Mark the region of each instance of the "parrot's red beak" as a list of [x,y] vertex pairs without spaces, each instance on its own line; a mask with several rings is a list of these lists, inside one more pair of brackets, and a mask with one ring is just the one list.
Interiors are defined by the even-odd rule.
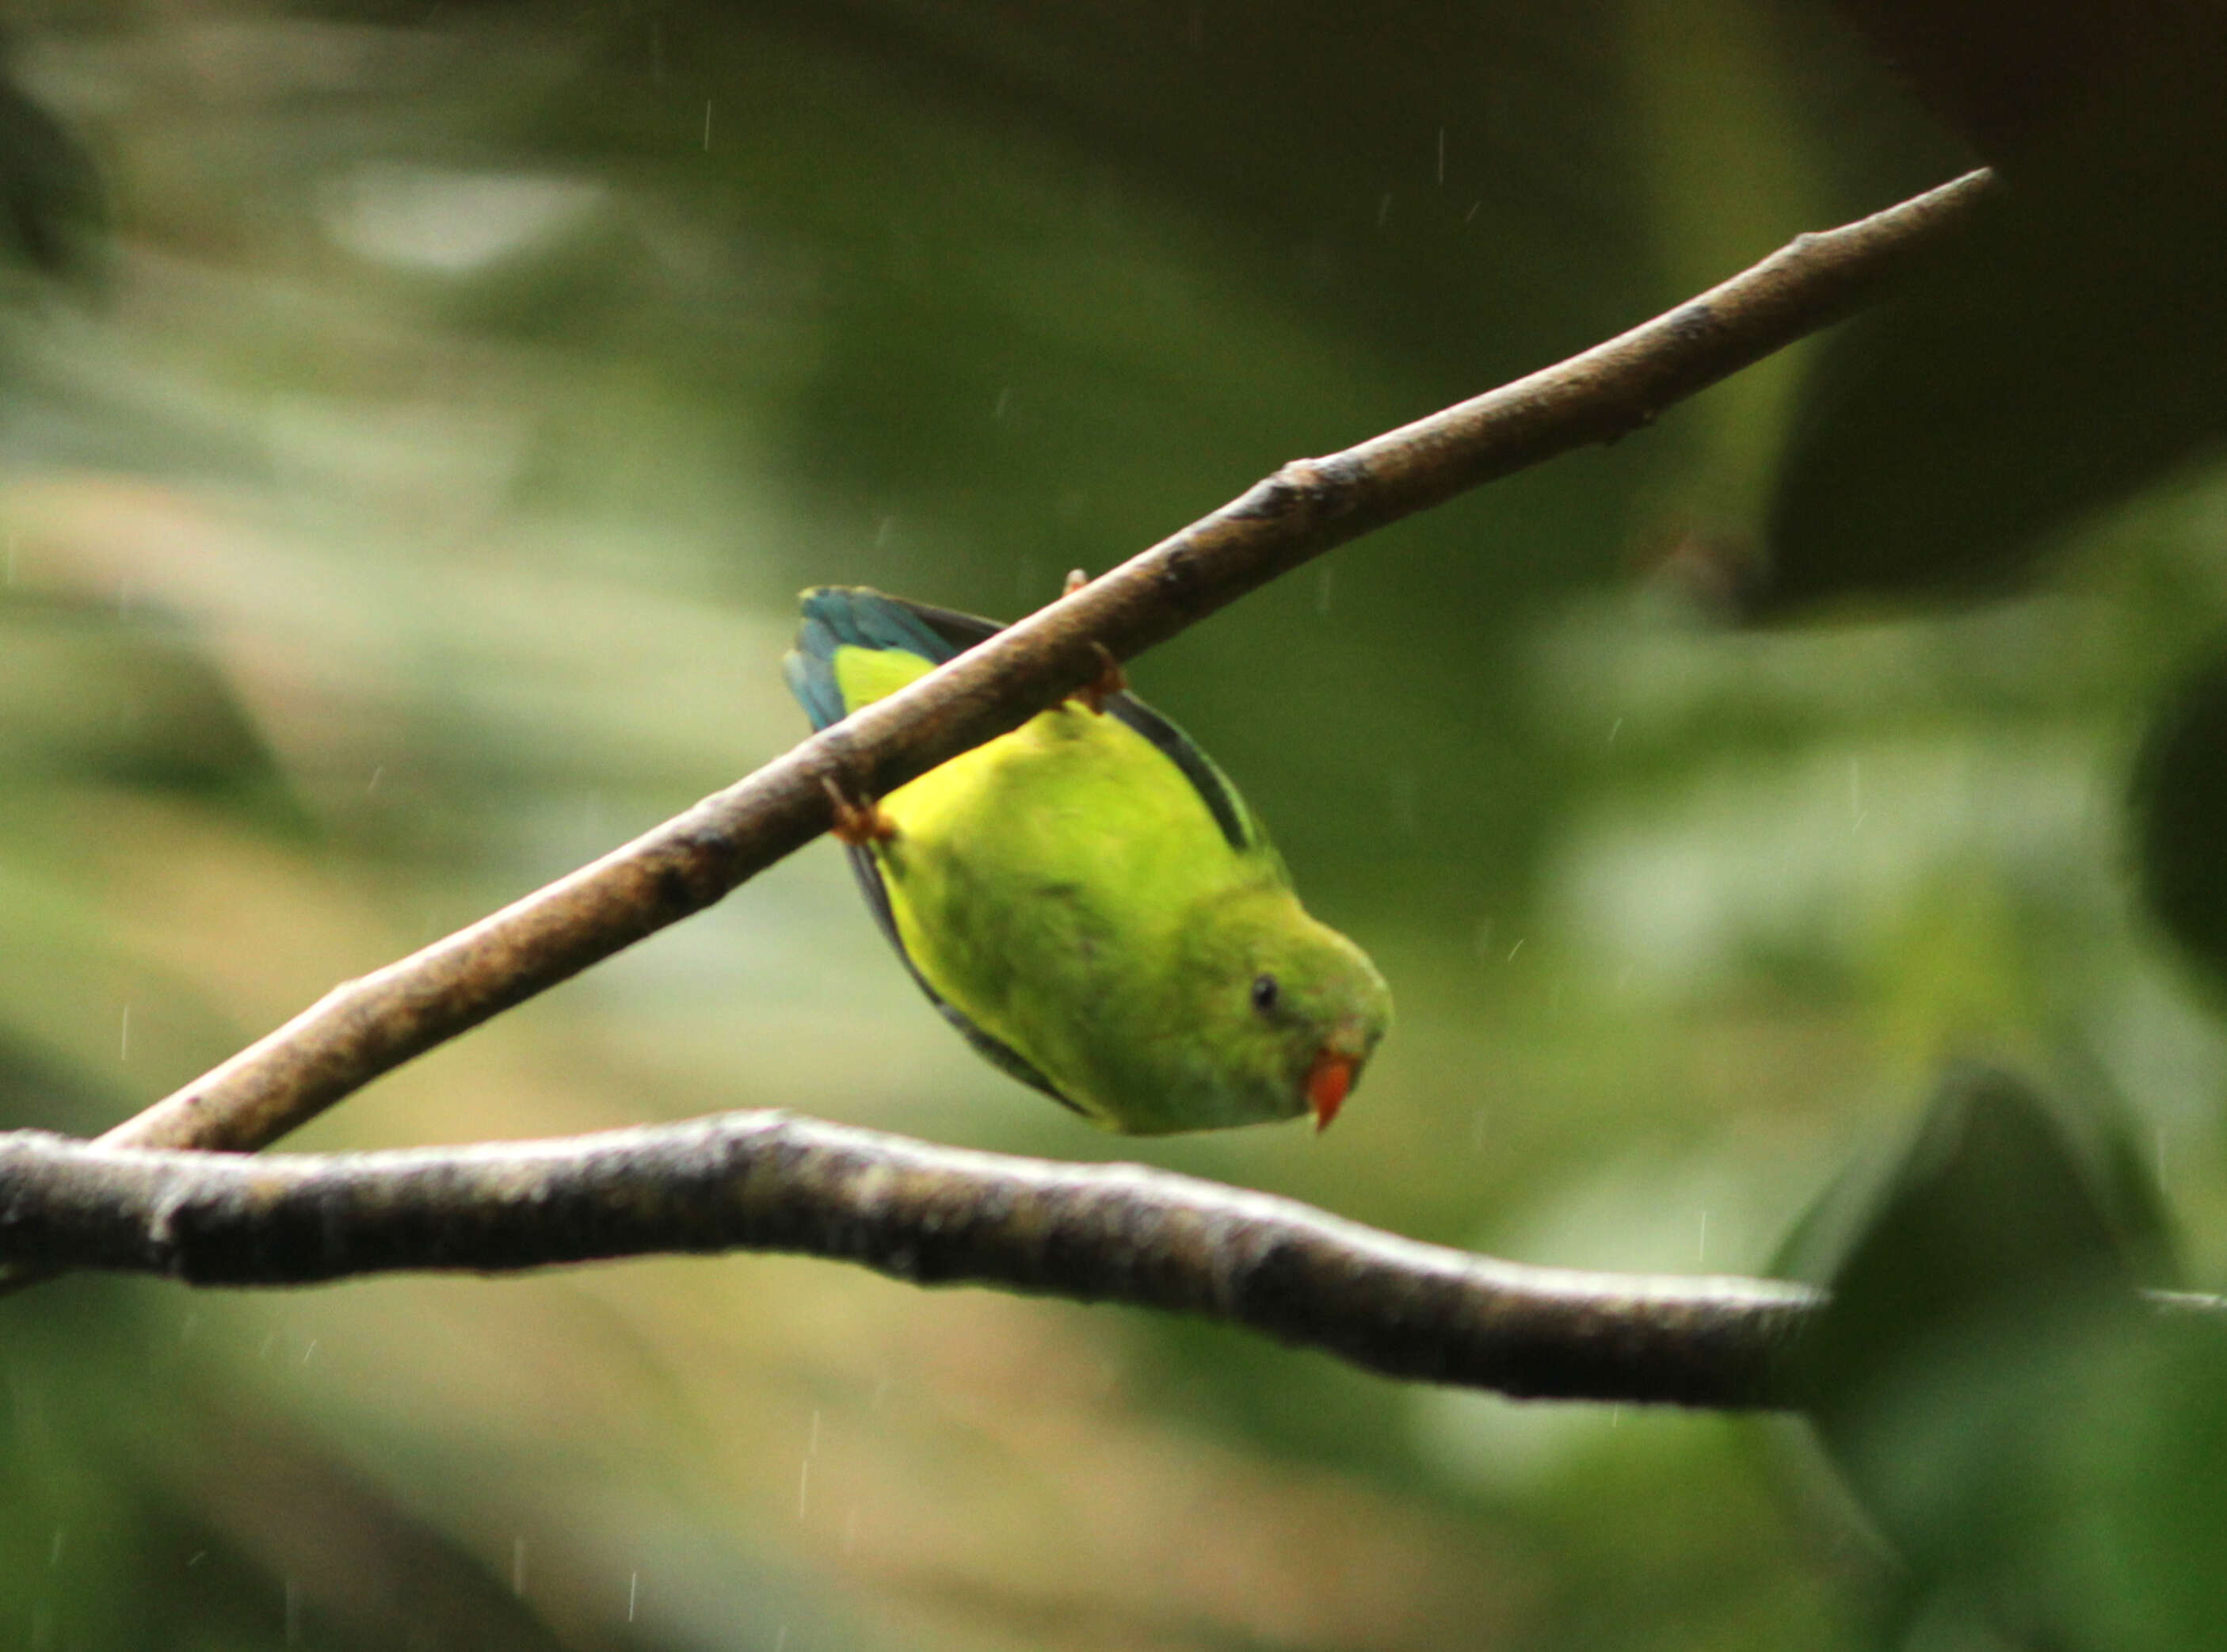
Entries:
[[1338,1113],[1352,1086],[1359,1063],[1355,1056],[1327,1046],[1315,1056],[1305,1082],[1305,1095],[1315,1117],[1318,1133],[1327,1128]]

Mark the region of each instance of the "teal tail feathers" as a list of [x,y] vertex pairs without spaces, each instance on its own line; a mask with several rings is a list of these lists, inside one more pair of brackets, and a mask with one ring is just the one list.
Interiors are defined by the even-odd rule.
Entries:
[[794,694],[807,711],[815,732],[841,720],[847,712],[833,663],[838,650],[845,647],[907,653],[938,665],[991,635],[999,628],[967,616],[906,602],[866,587],[822,586],[806,590],[801,596],[801,621],[794,648],[784,658],[784,675]]

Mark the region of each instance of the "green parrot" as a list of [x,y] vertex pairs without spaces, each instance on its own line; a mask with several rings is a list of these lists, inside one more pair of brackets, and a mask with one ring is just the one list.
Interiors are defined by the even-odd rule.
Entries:
[[[1109,661],[1109,680],[862,807],[839,801],[839,832],[876,919],[929,998],[977,1050],[1002,1069],[1109,1131],[1152,1135],[1292,1119],[1311,1112],[1319,1130],[1332,1120],[1393,1017],[1389,989],[1365,953],[1302,909],[1282,860],[1232,783],[1178,728],[1125,690]],[[858,588],[823,587],[804,592],[798,645],[784,661],[788,683],[819,730],[906,685],[1001,628],[993,622]]]

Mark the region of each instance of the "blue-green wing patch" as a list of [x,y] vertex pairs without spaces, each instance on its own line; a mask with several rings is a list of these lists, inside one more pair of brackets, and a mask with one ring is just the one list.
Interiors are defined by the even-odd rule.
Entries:
[[806,709],[816,731],[839,721],[847,713],[833,665],[838,650],[845,647],[907,653],[939,665],[999,628],[987,622],[972,622],[981,632],[955,641],[936,628],[936,622],[967,618],[907,603],[867,588],[819,587],[802,593],[801,618],[795,647],[784,659],[784,673],[792,692]]

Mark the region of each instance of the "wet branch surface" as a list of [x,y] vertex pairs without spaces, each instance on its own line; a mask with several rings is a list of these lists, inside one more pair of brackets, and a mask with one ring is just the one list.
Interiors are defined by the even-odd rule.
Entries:
[[879,795],[1024,721],[1101,674],[1102,649],[1128,659],[1330,548],[1574,447],[1618,439],[1682,399],[1848,314],[1970,218],[1994,186],[1980,171],[1837,230],[1802,237],[1752,269],[1615,339],[1534,374],[1326,458],[1296,460],[1223,507],[886,699],[868,707],[603,858],[395,964],[338,986],[294,1019],[101,1138],[112,1145],[250,1151],[265,1145],[380,1075],[719,899],[829,827],[829,780],[850,795]]
[[37,1132],[0,1135],[0,1260],[41,1270],[82,1267],[158,1273],[209,1285],[286,1285],[406,1269],[495,1272],[654,1253],[782,1252],[850,1261],[918,1285],[971,1284],[1196,1314],[1333,1355],[1389,1377],[1493,1388],[1512,1395],[1748,1408],[1785,1405],[1783,1360],[1822,1302],[1809,1288],[1764,1279],[1605,1274],[1532,1267],[1392,1235],[1292,1201],[1133,1164],[1076,1164],[929,1145],[900,1137],[765,1111],[559,1139],[352,1154],[246,1156],[105,1147]]

